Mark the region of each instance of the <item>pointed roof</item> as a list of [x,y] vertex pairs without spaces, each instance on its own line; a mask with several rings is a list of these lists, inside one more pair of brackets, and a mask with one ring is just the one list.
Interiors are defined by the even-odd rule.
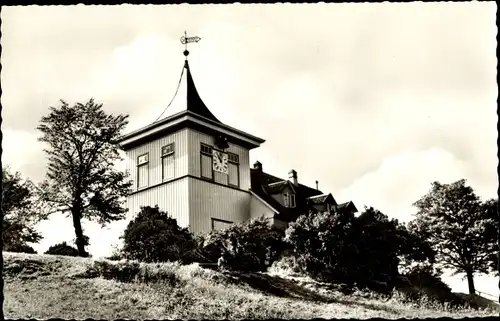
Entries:
[[312,196],[308,198],[311,204],[322,204],[327,202],[327,200],[330,204],[337,205],[337,204],[334,198],[330,192],[329,194],[325,194]]
[[221,134],[229,137],[230,141],[238,143],[251,149],[260,146],[265,140],[229,126],[221,122],[207,107],[201,98],[194,83],[188,61],[186,58],[176,93],[161,118],[147,126],[131,132],[120,137],[116,142],[120,145],[123,150],[129,149],[178,129],[186,126],[210,132],[215,135]]
[[221,123],[210,111],[206,106],[199,95],[194,83],[189,66],[188,61],[189,60],[185,60],[185,66],[184,66],[186,74],[186,78],[187,83],[185,84],[187,88],[187,95],[186,110],[190,111],[196,114],[200,115],[216,122]]
[[181,112],[187,111],[206,118],[217,123],[222,124],[222,122],[210,111],[201,98],[195,86],[189,65],[188,60],[185,60],[183,69],[176,93],[169,105],[165,106],[167,108],[159,121]]

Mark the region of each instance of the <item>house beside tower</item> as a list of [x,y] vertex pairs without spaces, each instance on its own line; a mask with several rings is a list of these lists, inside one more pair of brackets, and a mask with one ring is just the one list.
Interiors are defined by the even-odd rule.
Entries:
[[290,171],[288,180],[281,179],[264,172],[261,163],[257,162],[250,168],[249,154],[251,150],[260,146],[265,140],[224,124],[212,114],[200,97],[196,89],[187,59],[186,58],[178,91],[164,118],[121,137],[118,142],[126,154],[126,167],[132,177],[133,189],[127,199],[127,206],[130,214],[135,215],[139,212],[141,206],[157,206],[175,218],[180,226],[188,226],[192,232],[197,233],[223,228],[231,224],[263,216],[267,217],[274,227],[283,229],[301,214],[307,213],[311,209],[319,211],[358,211],[351,202],[338,205],[331,194],[324,194],[316,188],[311,188],[299,183],[297,174],[294,170]]

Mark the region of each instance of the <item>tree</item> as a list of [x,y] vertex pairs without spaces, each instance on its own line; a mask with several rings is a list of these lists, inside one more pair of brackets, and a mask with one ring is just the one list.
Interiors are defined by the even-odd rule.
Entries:
[[148,206],[142,207],[135,219],[130,221],[121,238],[125,241],[122,251],[126,258],[149,262],[180,261],[184,263],[188,263],[192,260],[196,245],[193,235],[185,228],[179,227],[176,220],[168,215],[168,213],[161,211],[157,206],[153,207]]
[[92,98],[84,104],[80,103],[70,106],[63,100],[58,108],[50,107],[50,114],[41,118],[38,128],[43,135],[38,139],[48,144],[49,148],[44,150],[49,157],[48,161],[47,178],[39,187],[39,192],[43,200],[54,210],[72,216],[79,256],[87,256],[85,249],[86,240],[83,233],[81,219],[85,219],[97,221],[103,225],[112,221],[123,219],[126,211],[122,206],[125,197],[129,192],[131,182],[126,180],[126,173],[114,170],[114,162],[122,160],[114,142],[121,134],[127,123],[127,115],[110,115],[103,111],[102,104],[96,104]]
[[462,179],[450,184],[442,184],[434,182],[430,191],[414,204],[418,210],[411,225],[413,230],[429,242],[436,253],[436,262],[444,268],[452,269],[456,274],[464,272],[468,280],[469,294],[475,294],[474,279],[474,273],[488,273],[492,253],[495,253],[495,242],[492,242],[492,234],[489,230],[494,223],[488,208],[488,204],[483,204],[470,186],[466,186],[466,181]]
[[488,220],[486,226],[485,236],[494,249],[490,254],[489,258],[489,262],[490,270],[498,276],[499,272],[499,246],[498,242],[500,242],[499,237],[500,221],[498,209],[498,199],[489,199],[482,204],[483,211],[484,211]]
[[34,184],[29,180],[23,181],[19,172],[12,174],[9,168],[2,168],[2,201],[1,206],[3,214],[3,224],[2,237],[4,246],[2,250],[11,251],[21,251],[29,248],[28,243],[37,243],[43,238],[36,230],[34,226],[40,221],[46,218],[40,211],[34,191]]
[[345,267],[341,259],[342,254],[355,245],[346,241],[347,237],[351,230],[355,218],[353,214],[323,212],[323,213],[304,215],[300,216],[296,221],[291,223],[285,232],[285,241],[293,247],[293,254],[300,265],[313,276],[322,276],[332,280],[338,280],[343,279],[347,283],[346,279],[349,272]]

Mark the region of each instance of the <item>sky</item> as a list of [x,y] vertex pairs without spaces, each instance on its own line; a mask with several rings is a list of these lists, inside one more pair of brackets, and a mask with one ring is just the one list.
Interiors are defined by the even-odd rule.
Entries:
[[[199,36],[202,40],[189,46],[191,71],[200,96],[213,114],[224,123],[267,140],[250,154],[250,163],[260,160],[266,172],[286,179],[289,169],[296,169],[300,183],[314,187],[317,179],[321,191],[332,194],[339,203],[352,200],[361,211],[364,206],[373,206],[389,216],[406,222],[416,210],[411,205],[429,190],[432,182],[450,183],[464,177],[482,199],[497,197],[497,160],[496,7],[496,2],[407,3],[232,5],[213,5],[27,6],[2,8],[2,122],[3,146],[2,162],[35,182],[43,181],[47,162],[36,127],[41,117],[48,114],[50,106],[58,106],[60,98],[70,103],[86,101],[93,97],[109,113],[130,115],[129,132],[151,123],[160,115],[174,95],[184,61],[180,39],[186,29],[189,36]],[[96,224],[85,222],[84,228],[91,241],[89,251],[95,256],[107,256],[128,222],[120,221],[103,228]],[[45,239],[34,248],[42,252],[55,243],[74,240],[74,232],[70,218],[57,214],[38,226]],[[478,290],[498,295],[497,280],[490,277],[478,277],[475,284]],[[444,280],[456,291],[467,292],[467,282],[447,275]]]

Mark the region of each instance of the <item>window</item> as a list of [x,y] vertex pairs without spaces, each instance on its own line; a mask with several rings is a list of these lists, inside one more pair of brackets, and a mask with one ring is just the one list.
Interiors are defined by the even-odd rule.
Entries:
[[206,178],[212,180],[213,178],[213,170],[212,147],[208,145],[202,144],[201,145],[201,155],[200,153],[201,161],[201,177]]
[[162,163],[162,180],[169,180],[174,178],[174,172],[175,166],[174,159],[175,147],[174,143],[172,143],[162,147],[161,151]]
[[232,222],[223,220],[212,218],[212,230],[220,230],[225,229],[229,227],[234,223]]
[[137,185],[138,189],[143,188],[148,186],[149,179],[148,175],[149,163],[149,157],[148,153],[145,153],[145,154],[138,156],[137,163]]
[[296,206],[295,200],[295,196],[296,195],[292,194],[285,193],[284,196],[284,206],[286,207],[295,208]]
[[290,199],[289,203],[291,208],[295,208],[296,207],[296,203],[295,196],[294,194],[289,194],[289,199]]
[[229,185],[239,187],[239,156],[236,154],[232,153],[228,153],[228,183]]

